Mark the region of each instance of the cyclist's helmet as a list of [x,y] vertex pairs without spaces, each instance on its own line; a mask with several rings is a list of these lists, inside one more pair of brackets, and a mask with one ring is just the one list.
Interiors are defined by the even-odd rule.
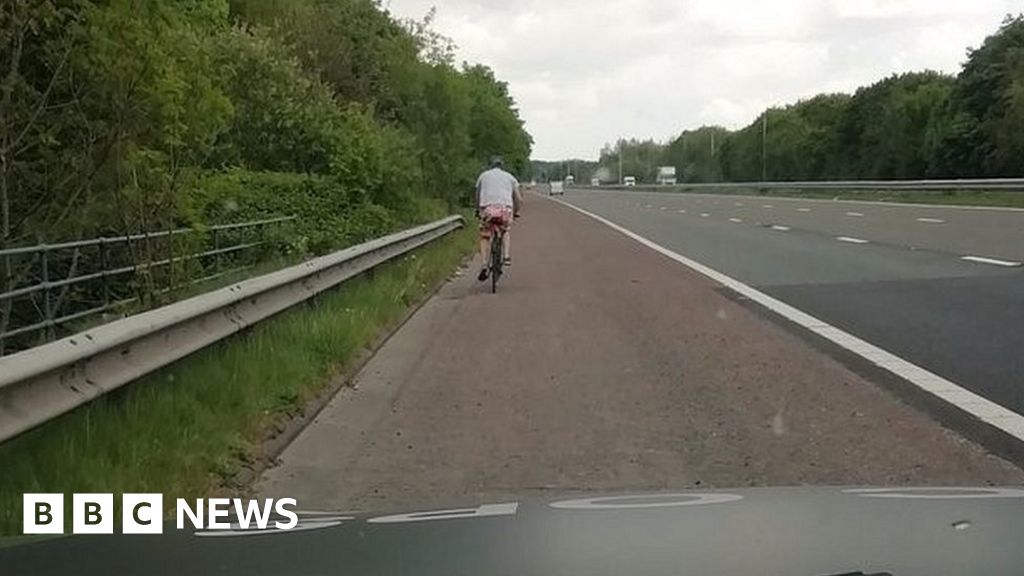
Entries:
[[503,161],[502,157],[498,155],[495,155],[490,158],[489,164],[490,168],[499,168],[503,166]]

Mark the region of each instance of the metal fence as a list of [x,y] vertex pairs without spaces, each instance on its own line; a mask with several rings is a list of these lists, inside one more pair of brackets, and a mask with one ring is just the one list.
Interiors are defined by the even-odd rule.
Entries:
[[434,241],[464,226],[464,218],[456,215],[257,276],[163,306],[97,326],[24,351],[0,358],[0,442],[12,437],[122,386],[148,373],[242,330],[378,266]]
[[187,228],[11,248],[0,250],[0,291],[0,355],[51,341],[88,323],[97,321],[97,316],[155,303],[184,288],[250,267],[261,258],[256,249],[268,243],[268,227],[295,220],[293,216],[255,221],[218,225],[201,229]]

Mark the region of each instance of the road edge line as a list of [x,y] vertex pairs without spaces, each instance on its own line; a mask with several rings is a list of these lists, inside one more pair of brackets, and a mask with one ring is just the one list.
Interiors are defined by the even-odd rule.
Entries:
[[598,215],[559,199],[546,198],[593,219],[645,246],[683,265],[740,294],[776,314],[882,369],[912,384],[922,391],[958,409],[1024,444],[1024,417],[927,370],[829,324],[725,274],[671,250]]

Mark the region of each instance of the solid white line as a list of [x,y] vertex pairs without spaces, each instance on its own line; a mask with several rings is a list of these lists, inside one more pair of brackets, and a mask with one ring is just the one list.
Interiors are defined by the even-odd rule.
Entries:
[[857,212],[848,212],[844,215],[852,217],[863,217],[864,215],[863,213]]
[[604,218],[559,199],[548,198],[610,227],[615,230],[659,253],[696,271],[774,312],[852,352],[966,412],[999,429],[1020,441],[1024,441],[1024,417],[935,374],[837,328],[823,321],[705,265],[681,255]]
[[783,231],[783,232],[792,230],[791,229],[791,228],[787,226],[777,225],[773,225],[772,224],[771,229],[778,231]]
[[738,218],[729,218],[730,223],[731,222],[738,223],[742,223],[743,221],[742,219]]
[[1022,265],[1022,262],[1009,261],[990,258],[977,256],[963,256],[962,259],[963,260],[979,263],[988,264],[1006,267],[1018,267]]
[[800,212],[811,212],[811,209],[809,208],[798,208],[797,211]]
[[917,218],[916,221],[924,223],[945,223],[945,220],[934,218]]
[[857,244],[866,244],[870,241],[862,239],[853,237],[841,236],[836,238],[838,240],[842,242],[852,243]]

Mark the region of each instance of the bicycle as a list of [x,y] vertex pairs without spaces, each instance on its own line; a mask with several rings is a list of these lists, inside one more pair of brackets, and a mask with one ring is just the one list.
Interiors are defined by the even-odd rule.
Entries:
[[[504,260],[504,239],[506,232],[500,222],[493,220],[486,222],[490,232],[490,256],[488,266],[491,283],[491,292],[496,294],[497,283],[503,272]],[[514,214],[514,218],[518,219],[520,214]]]

